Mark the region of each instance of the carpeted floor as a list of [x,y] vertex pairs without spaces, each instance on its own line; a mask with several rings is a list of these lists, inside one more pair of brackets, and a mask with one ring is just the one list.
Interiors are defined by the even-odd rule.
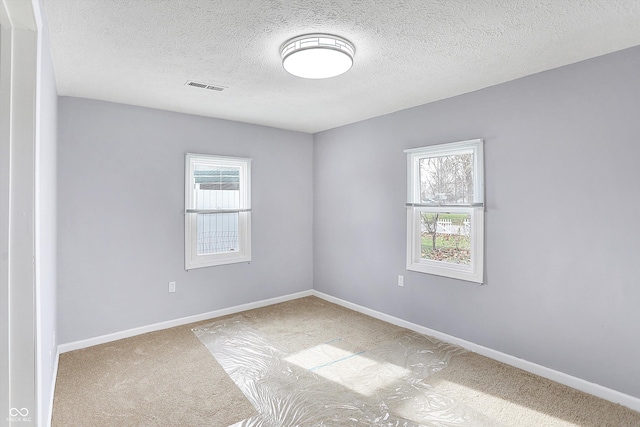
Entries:
[[254,408],[192,332],[190,326],[182,326],[62,354],[60,356],[54,399],[52,422],[53,427],[146,426],[226,426],[256,414]]
[[[256,410],[190,329],[212,323],[208,321],[152,333],[61,355],[54,401],[53,426],[228,426],[246,419],[256,419]],[[492,425],[527,426],[640,426],[640,413],[583,393],[476,354],[461,350],[452,352],[443,368],[424,379],[425,387],[475,414],[479,414]],[[404,329],[343,308],[314,297],[310,297],[242,313],[228,318],[239,318],[264,340],[284,354],[297,355],[339,339],[353,355],[368,351],[372,354],[387,343],[396,343],[413,333]],[[455,425],[426,423],[423,425]],[[351,423],[326,425],[357,425]]]

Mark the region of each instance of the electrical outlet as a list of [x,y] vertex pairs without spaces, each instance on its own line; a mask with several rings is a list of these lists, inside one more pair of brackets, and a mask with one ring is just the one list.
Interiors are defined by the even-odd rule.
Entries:
[[398,275],[398,279],[397,283],[399,287],[403,287],[404,285],[404,277],[402,275]]
[[169,293],[173,293],[176,292],[176,282],[174,281],[170,281],[168,285],[169,287]]

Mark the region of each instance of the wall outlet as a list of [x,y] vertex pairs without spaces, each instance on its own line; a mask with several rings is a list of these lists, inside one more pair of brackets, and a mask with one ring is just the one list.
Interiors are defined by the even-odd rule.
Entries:
[[173,293],[176,292],[176,282],[174,281],[172,281],[168,283],[168,288],[169,293]]
[[400,275],[398,275],[398,279],[397,283],[399,287],[403,287],[404,285],[404,276]]

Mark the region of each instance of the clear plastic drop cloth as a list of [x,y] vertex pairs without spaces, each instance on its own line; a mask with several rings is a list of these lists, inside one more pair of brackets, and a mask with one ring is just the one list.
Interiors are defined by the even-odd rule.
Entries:
[[258,411],[258,415],[240,422],[231,427],[354,426],[393,426],[402,427],[425,426],[496,426],[495,421],[453,399],[435,391],[428,381],[433,374],[446,367],[451,357],[466,350],[412,332],[373,349],[361,349],[340,338],[291,354],[278,349],[241,317],[234,317],[195,328],[192,330]]

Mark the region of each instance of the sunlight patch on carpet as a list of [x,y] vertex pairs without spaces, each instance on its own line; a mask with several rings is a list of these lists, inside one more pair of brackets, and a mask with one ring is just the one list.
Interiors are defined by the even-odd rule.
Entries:
[[285,358],[285,360],[310,371],[328,380],[341,385],[361,395],[370,396],[374,394],[379,390],[390,386],[395,382],[409,374],[408,369],[390,363],[369,358],[367,352],[362,350],[342,348],[346,345],[340,338],[327,343],[319,345],[312,348],[303,350]]

